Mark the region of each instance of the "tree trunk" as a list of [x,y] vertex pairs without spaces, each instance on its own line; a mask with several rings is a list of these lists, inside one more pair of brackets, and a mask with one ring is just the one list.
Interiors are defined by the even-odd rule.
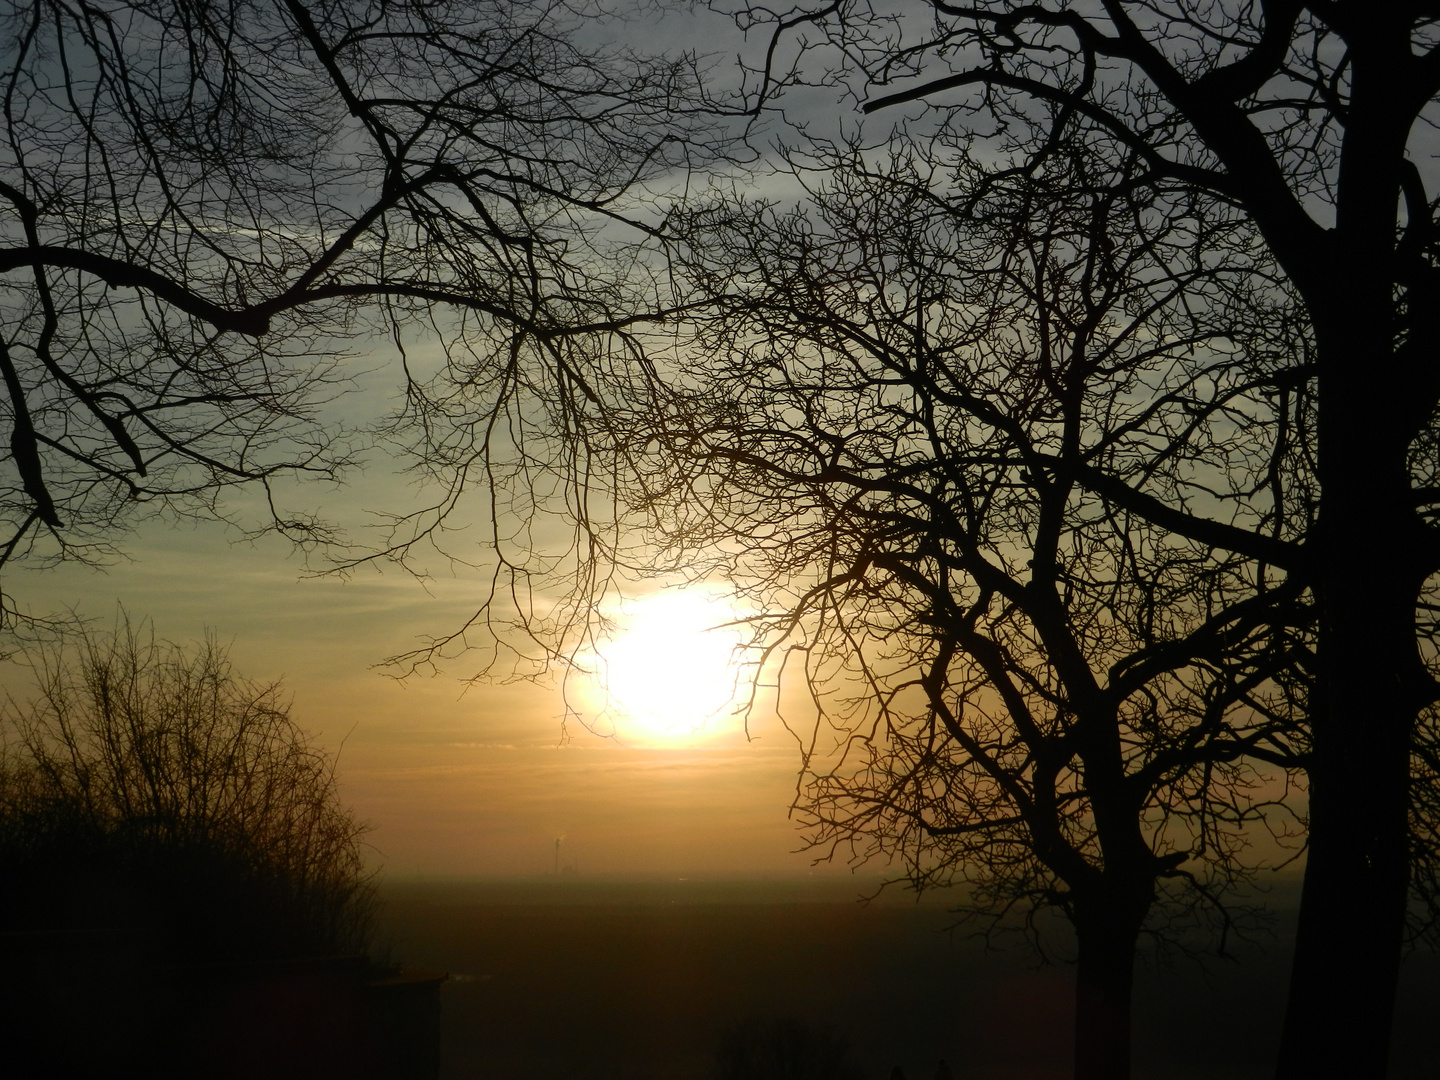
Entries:
[[[1309,269],[1296,266],[1316,333],[1318,470],[1322,510],[1307,548],[1318,617],[1316,670],[1309,711],[1312,738],[1309,845],[1290,993],[1277,1072],[1280,1080],[1326,1076],[1382,1080],[1386,1071],[1408,889],[1409,752],[1416,717],[1435,690],[1417,649],[1415,603],[1430,566],[1428,529],[1415,513],[1408,460],[1412,439],[1430,422],[1438,388],[1432,348],[1400,348],[1395,290],[1401,268],[1396,256],[1397,205],[1407,144],[1419,99],[1395,72],[1414,69],[1409,10],[1377,4],[1347,37],[1352,85],[1336,179],[1335,222],[1326,239],[1330,257]],[[1411,292],[1407,301],[1423,310],[1433,299]]]
[[1131,1063],[1131,1015],[1134,963],[1139,930],[1151,901],[1148,895],[1144,900],[1115,898],[1076,907],[1073,914],[1078,940],[1074,1058],[1074,1080],[1129,1080]]
[[[1351,800],[1374,798],[1377,783],[1356,784],[1344,769],[1328,769],[1311,777],[1311,835],[1289,995],[1276,1080],[1307,1080],[1326,1075],[1382,1080],[1386,1071],[1400,955],[1408,869],[1403,848],[1406,826],[1404,816],[1382,802],[1381,812],[1356,812]],[[1393,791],[1405,791],[1403,772],[1371,749],[1349,758],[1375,779],[1388,775]],[[1344,762],[1343,750],[1323,755]]]
[[1385,1075],[1408,888],[1408,816],[1409,739],[1417,708],[1406,684],[1413,685],[1417,661],[1413,627],[1414,589],[1396,587],[1377,566],[1384,553],[1372,550],[1370,561],[1354,565],[1377,567],[1373,575],[1350,571],[1350,581],[1331,580],[1323,588],[1316,706],[1311,712],[1313,751],[1310,769],[1309,844],[1290,992],[1277,1075],[1280,1080],[1302,1080],[1324,1075],[1379,1079]]
[[1405,406],[1424,392],[1398,371],[1388,338],[1391,306],[1387,276],[1364,272],[1365,260],[1357,258],[1355,280],[1346,280],[1350,303],[1337,307],[1338,319],[1317,322],[1320,351],[1319,463],[1324,505],[1312,542],[1312,582],[1319,613],[1316,673],[1309,708],[1312,740],[1309,844],[1290,993],[1277,1072],[1279,1080],[1330,1075],[1365,1080],[1385,1075],[1408,889],[1409,748],[1416,717],[1433,686],[1418,654],[1414,604],[1428,568],[1425,529],[1412,510],[1407,456],[1412,430]]

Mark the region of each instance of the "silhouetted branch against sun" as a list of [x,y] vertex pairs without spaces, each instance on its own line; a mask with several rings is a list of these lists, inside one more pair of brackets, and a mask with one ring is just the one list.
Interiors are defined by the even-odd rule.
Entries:
[[[0,466],[0,561],[104,560],[127,525],[146,514],[223,516],[225,490],[295,476],[337,477],[355,462],[358,439],[333,419],[357,355],[392,337],[399,347],[428,331],[443,337],[448,355],[438,374],[406,366],[397,382],[410,385],[402,428],[438,475],[473,477],[500,442],[468,439],[488,408],[542,425],[584,415],[606,364],[634,361],[605,342],[667,314],[657,295],[632,254],[659,223],[642,186],[710,159],[721,145],[693,56],[653,57],[574,38],[607,13],[584,0],[537,5],[499,3],[278,4],[72,4],[62,0],[10,0],[0,12],[0,77],[4,135],[0,158],[0,366],[8,439]],[[337,541],[324,523],[275,506],[268,527],[307,547]],[[401,532],[384,555],[401,556],[417,534]]]
[[[335,541],[323,523],[279,505],[281,477],[339,474],[357,451],[324,413],[369,334],[394,340],[405,398],[382,437],[429,481],[421,506],[391,510],[389,541],[339,560],[391,559],[423,572],[422,548],[491,567],[490,590],[473,622],[407,659],[418,665],[472,645],[514,649],[492,623],[512,619],[535,669],[579,655],[599,602],[626,576],[722,577],[747,594],[757,649],[795,664],[823,708],[802,746],[813,775],[805,804],[820,851],[899,858],[919,884],[984,869],[974,895],[993,914],[1057,904],[1081,927],[1081,1075],[1121,1076],[1133,943],[1170,887],[1209,910],[1256,865],[1242,846],[1248,821],[1300,815],[1309,830],[1304,901],[1279,1076],[1382,1075],[1410,887],[1432,898],[1440,550],[1433,492],[1440,488],[1440,269],[1432,140],[1440,78],[1440,17],[1429,3],[926,0],[835,0],[779,10],[719,1],[754,48],[738,99],[716,102],[697,61],[591,46],[600,10],[586,3],[95,4],[13,0],[0,9],[4,144],[0,151],[0,381],[9,441],[0,453],[0,564],[102,558],[137,514],[223,516],[230,488],[261,485],[273,528],[304,546]],[[746,124],[752,148],[732,144],[715,117]],[[724,159],[730,172],[691,186],[689,170]],[[774,168],[768,175],[732,169],[748,153]],[[485,535],[462,534],[474,501]]]
[[672,378],[622,426],[635,450],[622,503],[650,516],[646,542],[666,560],[729,580],[758,612],[756,646],[791,658],[818,705],[815,730],[798,731],[808,770],[796,808],[819,857],[898,861],[915,888],[965,883],[971,914],[992,930],[1051,906],[1067,914],[1079,935],[1078,1074],[1121,1076],[1127,1067],[1130,981],[1138,939],[1181,920],[1212,919],[1221,936],[1246,922],[1232,898],[1269,856],[1247,851],[1249,828],[1294,829],[1293,779],[1308,748],[1294,687],[1296,663],[1314,644],[1299,537],[1310,528],[1311,464],[1286,432],[1308,414],[1309,396],[1289,383],[1289,367],[1309,346],[1292,297],[1272,284],[1279,276],[1234,213],[1174,189],[1158,196],[1138,155],[1110,160],[1069,139],[1029,173],[999,176],[967,155],[971,141],[944,135],[871,144],[813,141],[784,160],[807,194],[797,207],[721,194],[672,214],[677,278],[714,307],[693,317]]
[[[966,381],[943,404],[966,410],[999,445],[1013,445],[1023,481],[950,481],[958,537],[1021,489],[1091,498],[1129,528],[1197,545],[1222,564],[1250,567],[1231,595],[1277,593],[1282,580],[1315,619],[1292,654],[1284,694],[1304,724],[1309,833],[1304,908],[1279,1076],[1383,1072],[1409,881],[1425,867],[1421,806],[1437,666],[1430,610],[1440,555],[1426,491],[1434,487],[1440,310],[1433,131],[1440,88],[1440,16],[1424,2],[1367,5],[1279,0],[1249,4],[1156,2],[817,3],[778,15],[760,6],[713,4],[757,37],[787,29],[763,108],[779,116],[817,86],[838,86],[871,121],[795,137],[788,162],[798,170],[851,153],[857,177],[886,158],[887,147],[918,156],[917,175],[896,178],[893,197],[930,205],[931,221],[961,220],[1005,191],[1036,192],[1083,155],[1086,173],[1066,181],[1076,196],[1107,194],[1129,213],[1106,233],[1082,229],[1095,244],[1140,245],[1144,257],[1114,275],[1132,286],[1174,286],[1158,310],[1182,312],[1150,338],[1155,358],[1223,311],[1239,336],[1222,349],[1259,365],[1247,388],[1192,408],[1177,365],[1128,385],[1123,374],[1146,359],[1097,364],[1118,437],[1078,443],[1067,468],[1064,423],[1039,445]],[[901,322],[893,296],[871,281],[827,327],[797,334],[780,304],[736,316],[809,342],[809,353],[891,364],[894,395],[914,391],[915,344],[934,332],[924,287],[905,293],[912,342],[848,329],[881,314]],[[829,430],[805,439],[772,435],[766,454],[789,454],[788,481],[848,483],[856,513],[904,486],[874,463],[849,464],[861,436]],[[882,254],[879,242],[814,287],[814,273],[833,249],[827,225],[808,228],[783,276],[770,252],[733,265],[801,303]],[[1019,614],[1034,599],[1024,573],[1006,554],[952,556],[979,591],[953,606],[973,621],[998,603]],[[1052,303],[1048,324],[1013,349],[1047,371],[1046,393],[1068,393],[1053,344],[1087,325],[1084,309]],[[1231,427],[1272,465],[1236,467],[1213,448],[1214,432]],[[934,196],[936,155],[975,167],[977,180]],[[1103,310],[1148,328],[1145,293]],[[1042,230],[1031,245],[1041,281],[1054,237]],[[1147,544],[1124,544],[1122,563],[1141,571]],[[765,456],[726,450],[737,476]],[[904,520],[929,520],[939,502],[929,495]],[[1028,569],[1042,576],[1059,563],[1042,548]],[[1283,603],[1261,618],[1279,631],[1292,617]],[[855,549],[838,564],[876,566],[869,548]],[[1133,426],[1122,414],[1141,399],[1152,404]],[[891,252],[887,270],[913,261],[908,250]],[[902,560],[907,569],[931,555],[914,548]],[[1032,311],[1046,298],[1038,287],[1023,303]],[[1005,331],[1008,308],[984,332]],[[1066,576],[1061,600],[1081,595]],[[1219,346],[1196,338],[1195,357]],[[815,391],[806,424],[826,397]],[[1197,580],[1216,579],[1195,560]]]

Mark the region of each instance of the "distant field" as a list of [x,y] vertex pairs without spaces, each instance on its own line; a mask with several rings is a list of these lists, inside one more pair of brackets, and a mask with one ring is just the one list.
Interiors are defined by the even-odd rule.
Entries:
[[[942,903],[915,904],[900,893],[865,906],[853,901],[864,886],[848,879],[779,882],[609,881],[552,879],[529,882],[386,882],[383,924],[397,959],[453,973],[444,991],[444,1080],[712,1080],[718,1033],[746,1017],[788,1016],[845,1032],[867,1077],[884,1080],[898,1063],[909,1080],[930,1080],[942,1056],[960,1080],[1062,1080],[1068,1073],[1070,968],[1039,968],[1022,946],[989,955],[976,943],[944,932],[950,920]],[[1168,971],[1143,964],[1137,990],[1137,1080],[1260,1080],[1270,1075],[1289,958],[1282,924],[1273,947],[1245,953],[1242,963],[1178,963]],[[1407,965],[1392,1080],[1432,1080],[1440,1074],[1440,963],[1429,955]]]

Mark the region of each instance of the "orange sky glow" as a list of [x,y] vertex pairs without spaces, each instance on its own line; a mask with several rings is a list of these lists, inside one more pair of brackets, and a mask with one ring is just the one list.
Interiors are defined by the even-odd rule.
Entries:
[[[566,694],[602,735],[571,719],[562,732],[564,701],[555,681],[465,684],[475,663],[460,656],[440,674],[395,681],[374,668],[380,661],[460,624],[481,596],[478,578],[436,578],[426,587],[399,571],[358,573],[349,580],[309,576],[280,540],[238,545],[219,525],[171,528],[153,522],[125,545],[129,559],[102,571],[76,566],[17,574],[8,582],[18,603],[36,614],[70,608],[106,627],[121,603],[133,618],[150,617],[159,636],[183,643],[211,629],[228,642],[237,672],[257,680],[281,679],[294,698],[292,715],[339,757],[343,794],[361,818],[373,824],[374,862],[390,874],[506,876],[554,872],[555,840],[561,838],[561,862],[586,875],[801,875],[811,872],[811,857],[794,852],[802,840],[788,814],[800,755],[770,708],[752,716],[749,735],[724,700],[735,671],[726,669],[735,631],[704,632],[709,609],[722,621],[734,613],[712,595],[689,589],[616,610],[619,634],[598,665],[611,671],[609,697],[583,676],[573,678]],[[22,701],[26,695],[25,672],[8,664],[3,685]],[[666,696],[687,697],[683,707],[666,711]]]

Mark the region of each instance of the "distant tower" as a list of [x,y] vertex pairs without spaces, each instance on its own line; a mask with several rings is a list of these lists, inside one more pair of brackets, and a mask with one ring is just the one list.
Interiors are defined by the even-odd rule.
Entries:
[[560,849],[563,838],[557,837],[554,842],[555,846],[554,859],[554,874],[558,877],[560,870]]

